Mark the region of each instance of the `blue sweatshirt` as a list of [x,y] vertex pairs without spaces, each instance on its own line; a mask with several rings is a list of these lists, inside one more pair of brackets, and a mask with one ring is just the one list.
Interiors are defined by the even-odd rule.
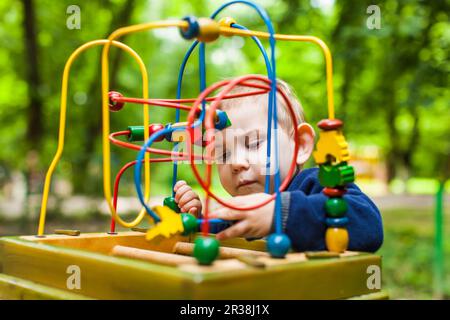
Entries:
[[[318,178],[318,168],[303,169],[294,177],[286,190],[281,195],[282,226],[283,232],[287,234],[291,240],[293,249],[297,251],[309,251],[326,250],[325,241],[325,232],[327,227],[325,223],[326,216],[324,205],[327,197],[321,192],[323,188],[320,184]],[[383,232],[381,215],[375,204],[353,183],[347,186],[347,191],[344,197],[348,205],[347,216],[349,220],[347,227],[350,241],[348,249],[352,251],[375,252],[381,247],[383,240]],[[219,224],[211,225],[211,233],[216,233],[231,225],[226,222]],[[272,224],[272,233],[274,230],[274,224]]]

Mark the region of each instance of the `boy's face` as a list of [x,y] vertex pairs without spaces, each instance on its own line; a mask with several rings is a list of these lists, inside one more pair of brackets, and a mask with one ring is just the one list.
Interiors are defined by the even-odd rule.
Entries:
[[[254,193],[264,192],[266,173],[267,141],[267,109],[260,105],[243,103],[232,108],[227,109],[226,112],[232,124],[232,126],[224,130],[217,132],[215,139],[215,157],[221,182],[226,191],[233,196],[253,194]],[[294,147],[294,138],[290,137],[284,128],[280,128],[279,122],[277,133],[278,139],[280,178],[281,182],[286,178],[293,157]],[[273,184],[275,169],[275,147],[274,140],[272,137],[271,148],[271,168],[270,177],[271,185],[270,192],[273,192]]]

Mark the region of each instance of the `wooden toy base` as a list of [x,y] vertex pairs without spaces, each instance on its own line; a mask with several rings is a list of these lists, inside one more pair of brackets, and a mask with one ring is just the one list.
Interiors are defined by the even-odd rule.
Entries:
[[[222,242],[222,256],[229,259],[220,259],[210,266],[202,266],[192,262],[192,258],[187,256],[194,238],[178,236],[168,239],[160,239],[149,242],[145,240],[145,234],[140,232],[123,232],[113,235],[102,233],[82,234],[78,236],[50,235],[40,238],[34,236],[6,237],[0,238],[0,299],[81,299],[85,298],[104,299],[342,299],[346,298],[385,299],[388,294],[378,289],[368,289],[367,282],[369,275],[366,269],[372,265],[381,266],[381,258],[376,255],[353,252],[346,252],[336,257],[316,257],[298,253],[291,253],[284,259],[273,259],[264,254],[266,241],[258,240],[249,242],[244,239],[234,239]],[[79,266],[80,274],[80,289],[68,290],[67,281],[71,275],[69,266]],[[185,255],[174,254],[175,250]],[[245,250],[235,250],[226,248],[237,248]],[[247,250],[252,250],[251,256]]]

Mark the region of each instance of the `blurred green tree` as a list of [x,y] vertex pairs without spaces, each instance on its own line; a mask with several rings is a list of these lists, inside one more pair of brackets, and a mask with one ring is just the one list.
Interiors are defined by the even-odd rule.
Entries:
[[[440,177],[444,180],[448,179],[450,164],[449,97],[448,82],[450,66],[448,57],[450,38],[448,16],[449,9],[447,1],[379,1],[381,16],[381,29],[369,29],[366,25],[370,1],[302,1],[298,0],[272,1],[260,0],[260,4],[266,8],[273,20],[277,33],[316,34],[328,43],[334,55],[337,115],[345,121],[348,138],[354,145],[377,144],[383,151],[390,179],[413,176]],[[87,41],[105,37],[118,27],[146,21],[181,17],[188,14],[208,15],[224,1],[191,1],[135,0],[81,1],[81,28],[71,30],[66,27],[68,1],[32,0],[9,0],[0,3],[0,115],[1,122],[0,162],[10,170],[34,171],[44,173],[55,151],[59,117],[60,80],[65,61],[74,49]],[[100,87],[100,49],[94,49],[82,55],[73,68],[70,82],[67,144],[58,175],[71,180],[76,193],[101,194]],[[280,42],[277,56],[279,76],[292,84],[302,101],[309,121],[314,123],[325,116],[326,101],[323,57],[318,49],[309,44]],[[149,68],[150,80],[151,97],[174,97],[179,66],[189,43],[179,37],[176,30],[163,30],[132,35],[121,40],[132,46],[143,58]],[[263,61],[250,39],[222,38],[207,47],[207,69],[208,83],[246,73],[265,73]],[[140,78],[137,67],[118,50],[111,49],[111,87],[129,96],[140,96]],[[112,130],[122,130],[128,125],[139,123],[141,118],[139,106],[128,106],[127,111],[111,115]],[[263,26],[256,13],[238,6],[226,10],[222,16],[231,15],[248,28],[263,30]],[[187,68],[182,96],[194,96],[198,93],[197,54],[194,54]],[[161,193],[168,193],[172,166],[165,164],[158,166],[158,174],[153,181]],[[173,122],[174,110],[159,109],[151,110],[151,122]],[[114,171],[126,161],[134,159],[135,153],[113,148]],[[32,150],[38,150],[38,161],[26,161],[27,157],[34,157]],[[192,177],[187,167],[181,171],[181,177]],[[125,176],[125,184],[131,185],[131,177]]]

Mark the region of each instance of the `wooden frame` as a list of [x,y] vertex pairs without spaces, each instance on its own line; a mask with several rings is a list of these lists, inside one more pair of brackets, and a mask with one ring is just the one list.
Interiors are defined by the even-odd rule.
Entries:
[[[36,284],[41,290],[45,287],[51,288],[64,299],[76,299],[86,297],[100,299],[302,299],[387,298],[386,294],[378,289],[369,289],[367,285],[368,274],[366,269],[372,265],[381,266],[381,257],[367,253],[346,252],[338,257],[322,259],[308,259],[304,253],[290,253],[285,260],[266,257],[257,257],[267,265],[264,269],[252,267],[236,259],[218,260],[211,266],[188,265],[168,266],[133,259],[111,256],[109,254],[115,245],[120,245],[149,250],[171,252],[177,241],[188,241],[192,242],[193,238],[179,236],[158,241],[146,242],[144,233],[136,232],[122,232],[115,235],[103,233],[91,233],[78,236],[51,235],[41,238],[30,236],[0,238],[0,291],[5,290],[6,277],[14,277],[23,281]],[[259,240],[249,242],[244,239],[233,239],[222,242],[221,246],[265,251],[265,241]],[[66,269],[71,265],[79,266],[81,273],[81,289],[68,290],[66,283],[69,276]],[[23,298],[35,298],[40,296],[27,295]]]

